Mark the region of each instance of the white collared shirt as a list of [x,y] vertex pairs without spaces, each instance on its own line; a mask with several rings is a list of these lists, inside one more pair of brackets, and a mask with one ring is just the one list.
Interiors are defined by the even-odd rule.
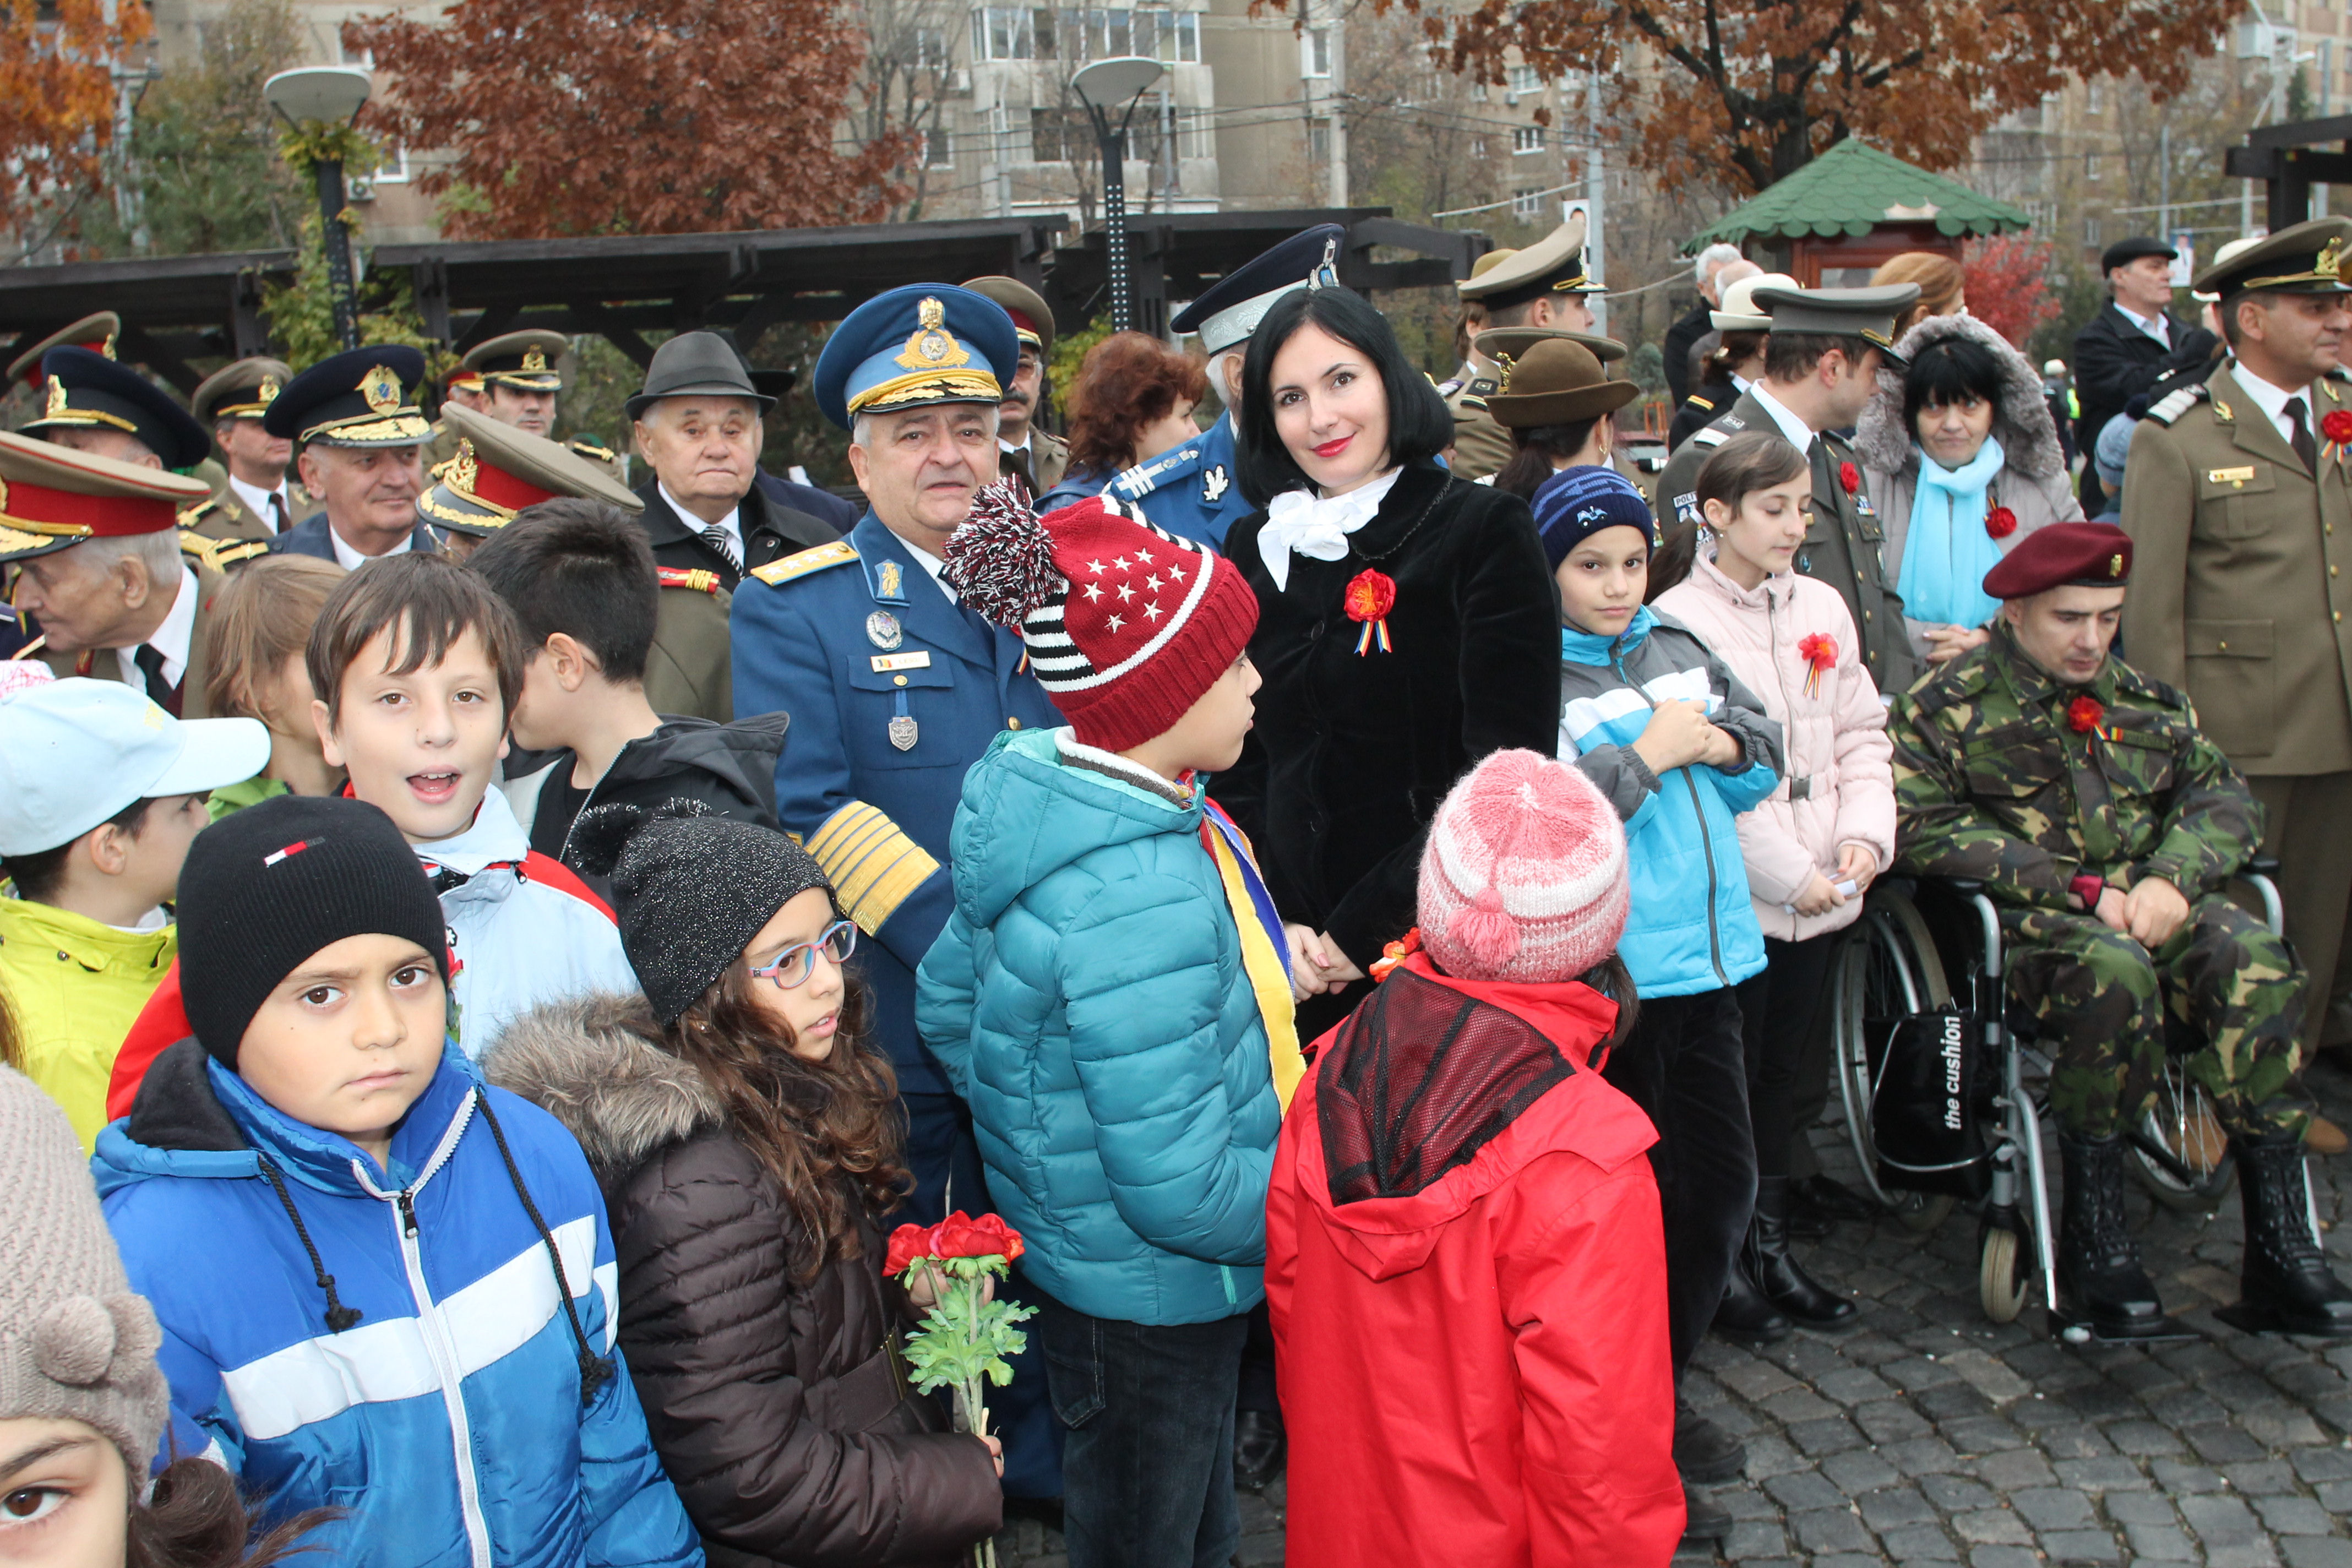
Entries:
[[1007,454],[1025,453],[1031,449],[1034,432],[1024,430],[1024,437],[1019,444],[1007,441],[1000,436],[998,438],[1001,450]]
[[2231,365],[2232,376],[2247,395],[2260,408],[2278,433],[2292,445],[2293,441],[2292,426],[2285,416],[2285,405],[2290,399],[2299,397],[2304,401],[2304,425],[2315,445],[2318,441],[2317,420],[2308,386],[2292,391],[2280,388],[2252,373],[2241,361]]
[[917,563],[922,567],[951,603],[960,603],[960,596],[955,587],[943,578],[944,561],[899,537],[898,543],[916,558]]
[[[331,543],[337,561],[347,572],[355,570],[368,560],[379,558],[360,552],[353,547],[334,529],[331,519],[328,529]],[[409,552],[414,547],[415,537],[413,530],[382,555],[390,556]]]
[[[293,518],[290,498],[287,486],[282,479],[276,491],[247,484],[233,473],[228,476],[231,490],[259,520],[267,531],[273,535],[280,531],[278,521],[281,509],[288,527],[300,520]],[[273,508],[273,498],[278,504]]]
[[1801,452],[1809,454],[1818,434],[1801,418],[1772,396],[1765,384],[1759,380],[1745,389],[1765,410],[1787,439]]
[[2160,312],[2153,318],[2143,316],[2116,301],[2114,308],[2144,334],[2168,348],[2170,347],[2168,321]]
[[[681,502],[657,479],[657,492],[688,530],[698,535],[713,524],[705,522]],[[715,522],[733,542],[735,557],[738,562],[748,562],[740,520],[740,504]]]
[[135,662],[139,646],[153,646],[163,657],[163,676],[173,687],[179,686],[185,675],[191,650],[199,589],[195,574],[184,561],[177,594],[164,619],[145,644],[115,649],[124,683],[140,691],[145,691],[145,676]]

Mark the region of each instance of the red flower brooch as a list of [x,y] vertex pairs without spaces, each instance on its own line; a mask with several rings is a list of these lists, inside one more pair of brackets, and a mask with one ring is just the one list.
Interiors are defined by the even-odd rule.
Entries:
[[2096,729],[2104,715],[2104,706],[2093,697],[2085,695],[2075,698],[2067,708],[2067,721],[2071,729],[2079,733],[2089,733]]
[[1858,493],[1861,488],[1861,474],[1857,466],[1851,460],[1842,463],[1840,470],[1840,481],[1846,493],[1852,495]]
[[2015,514],[2010,508],[1996,505],[1990,509],[1985,519],[1985,528],[1989,536],[1996,540],[2004,539],[2015,531],[2019,524]]
[[2324,416],[2320,422],[2320,430],[2330,450],[2341,464],[2344,450],[2347,444],[2352,444],[2352,410],[2334,409]]
[[1360,656],[1367,655],[1376,638],[1381,652],[1392,651],[1385,618],[1394,605],[1397,589],[1393,580],[1377,569],[1366,568],[1349,582],[1344,594],[1344,608],[1349,618],[1364,626],[1355,651]]
[[1809,696],[1816,694],[1822,675],[1835,666],[1840,651],[1832,637],[1819,632],[1808,635],[1798,643],[1797,653],[1809,666],[1805,682],[1805,690]]
[[1421,951],[1423,945],[1421,933],[1417,926],[1410,929],[1403,938],[1385,943],[1382,958],[1372,962],[1369,975],[1375,984],[1382,982],[1412,954]]

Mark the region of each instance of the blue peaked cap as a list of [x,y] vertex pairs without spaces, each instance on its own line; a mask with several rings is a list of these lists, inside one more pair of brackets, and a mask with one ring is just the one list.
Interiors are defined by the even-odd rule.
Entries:
[[890,290],[861,304],[835,328],[818,358],[813,388],[819,408],[835,425],[848,430],[856,415],[947,403],[998,403],[1018,368],[1019,342],[1014,322],[1000,305],[971,289],[943,284],[915,284]]
[[1174,331],[1199,334],[1208,353],[1216,354],[1246,342],[1276,299],[1300,287],[1339,288],[1338,261],[1346,246],[1347,229],[1337,224],[1318,225],[1277,244],[1223,277],[1195,299],[1171,324]]

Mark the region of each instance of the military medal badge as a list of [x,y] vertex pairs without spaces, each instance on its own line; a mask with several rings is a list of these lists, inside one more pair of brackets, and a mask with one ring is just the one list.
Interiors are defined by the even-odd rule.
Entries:
[[867,616],[865,631],[873,646],[887,652],[898,648],[904,641],[903,629],[897,617],[887,611],[877,610]]
[[1363,626],[1355,651],[1360,657],[1368,655],[1375,640],[1382,653],[1392,651],[1386,618],[1395,603],[1396,586],[1393,580],[1375,568],[1367,568],[1349,581],[1344,594],[1344,608],[1349,618]]
[[900,752],[910,751],[916,745],[919,736],[918,722],[911,717],[902,713],[893,717],[888,721],[887,734],[890,743]]

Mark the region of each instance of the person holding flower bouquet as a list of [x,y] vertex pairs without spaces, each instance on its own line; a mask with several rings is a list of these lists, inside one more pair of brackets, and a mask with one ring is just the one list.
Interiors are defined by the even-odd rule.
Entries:
[[819,866],[788,837],[676,801],[653,813],[625,804],[583,813],[572,840],[591,869],[610,876],[621,937],[645,994],[581,998],[520,1016],[483,1058],[487,1075],[556,1115],[580,1142],[606,1196],[618,1265],[619,1342],[661,1459],[714,1562],[836,1568],[958,1564],[1002,1526],[999,1441],[950,1430],[940,1403],[911,1389],[898,1335],[908,1318],[937,1302],[943,1281],[887,1279],[882,1221],[908,1190],[892,1068],[866,1035],[866,992],[845,965],[856,939]]
[[1811,478],[1804,454],[1773,431],[1748,431],[1720,444],[1698,470],[1696,490],[1712,543],[1700,545],[1689,576],[1655,601],[1720,656],[1783,730],[1786,773],[1772,795],[1736,821],[1753,914],[1763,935],[1766,967],[1738,987],[1759,1186],[1748,1236],[1715,1327],[1749,1339],[1783,1337],[1790,1321],[1814,1329],[1852,1326],[1854,1303],[1812,1281],[1789,1251],[1789,1165],[1799,1073],[1844,929],[1859,916],[1864,889],[1893,858],[1895,816],[1885,703],[1862,661],[1851,614],[1834,588],[1791,570],[1810,524]]
[[1284,1100],[1301,1074],[1284,935],[1247,841],[1206,795],[1204,775],[1230,767],[1250,726],[1258,678],[1246,651],[1258,606],[1234,563],[1205,546],[1162,532],[1108,492],[1036,519],[1018,499],[985,493],[947,543],[944,574],[964,605],[1023,636],[1037,678],[1069,725],[1003,731],[967,775],[950,834],[956,909],[919,969],[918,1027],[973,1115],[993,1205],[1022,1233],[1024,1294],[1038,1310],[1026,1332],[1045,1360],[1052,1405],[1064,1428],[1066,1534],[1071,1568],[1224,1568],[1240,1541],[1234,1468],[1234,1405],[1250,1310],[1263,1299],[1265,1189]]
[[1856,427],[1855,448],[1885,532],[1885,574],[1898,589],[1913,647],[1930,668],[1984,643],[1998,605],[1981,589],[1982,575],[2027,537],[2050,523],[2082,520],[2084,515],[2034,364],[1984,321],[1963,313],[1926,318],[1904,332],[1897,351],[1910,361],[1906,370],[1885,363]]

